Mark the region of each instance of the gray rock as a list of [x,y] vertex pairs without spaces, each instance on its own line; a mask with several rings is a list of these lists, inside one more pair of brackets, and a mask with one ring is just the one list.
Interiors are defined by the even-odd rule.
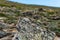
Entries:
[[4,29],[9,27],[9,25],[5,23],[0,22],[0,28],[3,28]]
[[[19,33],[21,40],[53,40],[55,36],[55,34],[54,33],[52,33],[52,31],[49,31],[48,29],[44,28],[41,27],[41,24],[38,25],[37,23],[35,23],[34,22],[32,23],[32,21],[29,18],[26,18],[26,17],[22,18],[19,20],[19,23],[17,24],[18,33]],[[48,30],[48,31],[47,30]]]
[[4,31],[0,31],[0,38],[2,38],[6,36],[8,34]]

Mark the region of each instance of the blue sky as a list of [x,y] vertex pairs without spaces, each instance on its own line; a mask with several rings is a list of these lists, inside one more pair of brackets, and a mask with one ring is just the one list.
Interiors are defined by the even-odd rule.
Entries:
[[22,3],[28,4],[32,4],[43,5],[49,6],[60,7],[60,0],[9,0],[12,1]]

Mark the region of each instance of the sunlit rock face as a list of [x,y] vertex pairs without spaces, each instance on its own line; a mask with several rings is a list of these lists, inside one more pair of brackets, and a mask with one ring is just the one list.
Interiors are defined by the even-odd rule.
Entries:
[[56,36],[54,40],[60,40],[60,37],[58,37]]
[[17,25],[18,35],[18,39],[21,40],[54,40],[55,34],[55,33],[47,29],[42,27],[41,24],[40,24],[33,22],[32,21],[32,20],[26,17],[23,17],[19,19],[19,21]]

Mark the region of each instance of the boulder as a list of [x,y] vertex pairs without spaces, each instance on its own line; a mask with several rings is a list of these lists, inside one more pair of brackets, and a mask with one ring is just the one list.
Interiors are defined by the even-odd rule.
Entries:
[[52,16],[48,19],[56,20],[60,20],[60,16]]
[[[36,22],[31,23],[33,22],[28,18],[24,17],[25,18],[21,18],[18,23],[17,26],[19,37],[18,36],[18,40],[20,36],[21,40],[48,40],[46,39],[51,40],[53,40],[55,36],[54,32],[53,34],[52,31],[47,31],[47,29],[46,28],[42,28],[40,23],[38,26],[37,22],[35,23]],[[28,19],[28,20],[27,21],[27,19]]]
[[6,37],[7,36],[11,34],[9,33],[4,32],[6,31],[0,31],[0,38]]
[[37,10],[41,12],[42,10],[42,12],[46,10],[44,8],[40,8]]
[[25,16],[32,16],[33,15],[32,12],[23,12],[22,15]]
[[35,19],[39,19],[41,17],[37,15],[34,15],[33,18]]

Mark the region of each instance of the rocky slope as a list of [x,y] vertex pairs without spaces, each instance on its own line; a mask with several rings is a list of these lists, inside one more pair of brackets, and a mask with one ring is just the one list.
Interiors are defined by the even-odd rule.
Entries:
[[2,0],[0,2],[3,2],[1,3],[0,4],[0,40],[54,40],[55,36],[56,36],[60,37],[60,11],[59,13],[60,9],[60,8],[56,8],[44,6],[37,6],[33,5],[35,6],[29,5],[21,4],[13,2]]

